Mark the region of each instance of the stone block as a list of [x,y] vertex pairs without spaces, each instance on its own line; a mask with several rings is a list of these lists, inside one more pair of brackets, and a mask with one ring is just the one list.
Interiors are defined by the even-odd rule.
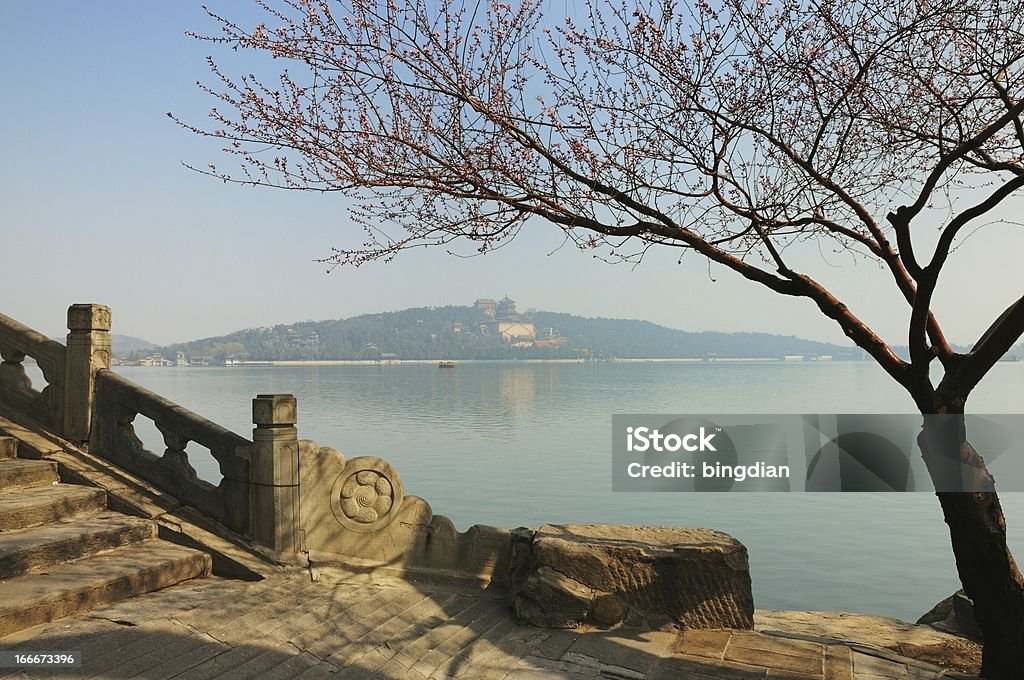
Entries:
[[261,394],[254,398],[252,404],[253,423],[259,426],[295,425],[297,421],[297,407],[296,398],[289,394]]
[[830,645],[825,649],[824,670],[824,676],[829,680],[854,680],[852,656],[849,648],[841,645]]
[[67,328],[72,331],[109,331],[111,327],[111,310],[107,306],[95,304],[74,304],[69,307],[67,315]]
[[824,653],[822,645],[808,642],[774,637],[751,633],[734,635],[724,655],[725,660],[755,666],[761,666],[777,671],[798,675],[822,677]]
[[515,597],[512,604],[514,616],[518,619],[539,626],[558,628],[574,628],[582,624],[586,620],[594,601],[594,592],[592,588],[559,573],[546,566],[541,566],[529,575],[519,596]]
[[953,616],[958,629],[957,632],[974,641],[981,642],[983,638],[981,630],[975,616],[973,601],[961,590],[953,595]]
[[982,642],[981,631],[974,614],[973,603],[962,589],[937,604],[917,621],[918,624],[927,624],[939,630],[963,637],[976,642]]
[[532,542],[532,569],[513,586],[513,611],[520,620],[540,626],[571,628],[586,623],[613,625],[619,624],[646,629],[753,629],[753,602],[747,554],[743,545],[724,533],[701,529],[602,525],[546,525],[538,530]]
[[682,633],[677,640],[673,650],[675,654],[694,657],[704,657],[717,660],[723,659],[726,648],[734,632],[727,630],[687,630]]

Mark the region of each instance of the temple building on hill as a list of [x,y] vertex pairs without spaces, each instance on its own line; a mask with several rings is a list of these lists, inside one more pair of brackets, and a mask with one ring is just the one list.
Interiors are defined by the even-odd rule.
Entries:
[[492,299],[479,298],[475,301],[474,306],[483,316],[490,319],[494,319],[496,315],[496,309],[497,303]]
[[517,346],[531,346],[537,338],[536,329],[531,319],[517,312],[514,301],[507,296],[496,302],[489,299],[479,299],[473,304],[484,318],[480,325],[481,334],[500,336],[502,340]]

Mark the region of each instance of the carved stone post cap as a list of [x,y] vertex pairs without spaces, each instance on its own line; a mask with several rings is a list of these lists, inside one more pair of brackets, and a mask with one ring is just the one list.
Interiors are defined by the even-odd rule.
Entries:
[[261,394],[252,400],[253,423],[259,426],[295,425],[297,421],[297,402],[295,396],[290,394]]
[[67,328],[72,331],[109,331],[111,327],[111,311],[109,307],[97,304],[73,304],[68,308],[67,321]]

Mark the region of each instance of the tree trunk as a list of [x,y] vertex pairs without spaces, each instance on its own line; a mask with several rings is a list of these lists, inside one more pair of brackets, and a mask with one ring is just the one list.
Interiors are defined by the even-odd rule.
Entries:
[[974,602],[975,615],[984,639],[982,677],[997,680],[1021,680],[1024,676],[1024,580],[1007,545],[1005,519],[993,482],[982,459],[966,439],[962,412],[927,418],[918,440],[931,476],[948,526],[959,576],[966,593]]

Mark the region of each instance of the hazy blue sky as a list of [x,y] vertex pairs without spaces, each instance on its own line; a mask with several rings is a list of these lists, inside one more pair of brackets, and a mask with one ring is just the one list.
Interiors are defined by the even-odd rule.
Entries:
[[[596,316],[640,318],[687,330],[759,330],[844,342],[845,338],[807,301],[780,298],[690,255],[678,266],[673,254],[655,254],[638,269],[607,265],[569,247],[558,250],[559,232],[541,224],[526,230],[513,245],[486,257],[458,259],[439,251],[410,252],[393,262],[327,273],[314,259],[328,255],[332,245],[353,245],[361,237],[336,197],[229,186],[186,170],[180,163],[225,162],[215,142],[194,137],[165,118],[168,110],[201,124],[211,103],[194,85],[208,75],[204,59],[212,48],[185,37],[185,28],[213,29],[198,0],[168,2],[0,0],[2,134],[0,173],[0,311],[49,334],[62,334],[65,308],[73,302],[100,302],[113,307],[115,331],[164,343],[229,332],[238,328],[436,304],[468,304],[478,297],[512,296],[523,309],[531,307]],[[953,341],[970,342],[1024,286],[1022,228],[1001,226],[983,230],[956,254],[939,296],[939,311]],[[828,256],[811,272],[846,295],[852,308],[894,342],[902,344],[908,309],[889,295],[893,287],[875,265]],[[230,16],[255,15],[247,2],[208,3]],[[1018,196],[1003,214],[1024,215],[1024,197]]]

